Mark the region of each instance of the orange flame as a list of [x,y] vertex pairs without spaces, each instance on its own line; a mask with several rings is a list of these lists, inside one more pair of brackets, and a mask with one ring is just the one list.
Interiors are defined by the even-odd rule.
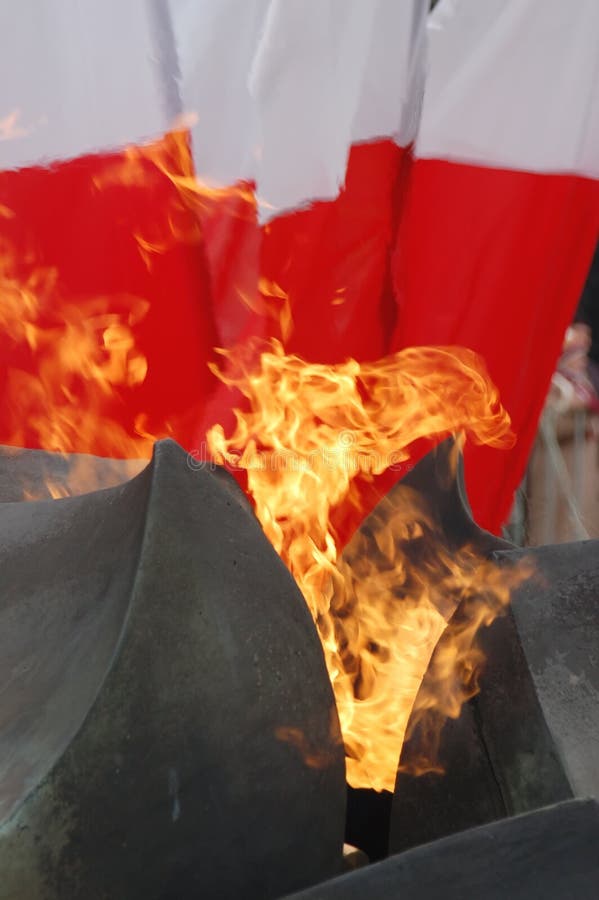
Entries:
[[[38,446],[63,453],[99,453],[118,458],[149,458],[156,435],[150,433],[142,411],[128,430],[110,414],[119,404],[119,390],[144,383],[149,363],[134,342],[135,327],[148,312],[148,301],[136,296],[77,297],[68,305],[61,296],[60,274],[55,268],[39,265],[33,254],[20,248],[19,256],[8,241],[0,237],[0,324],[5,338],[17,346],[19,356],[28,361],[24,366],[15,365],[7,371],[3,386],[5,426],[4,440],[14,446]],[[100,191],[112,185],[144,187],[147,180],[148,162],[175,186],[157,220],[144,223],[144,233],[133,234],[145,265],[151,270],[154,257],[182,243],[199,244],[203,241],[202,219],[229,203],[229,214],[255,218],[258,202],[250,184],[241,184],[223,188],[209,186],[196,178],[187,134],[184,130],[168,133],[164,138],[144,146],[130,146],[109,162],[92,178],[93,189]],[[277,285],[264,282],[259,289],[284,313],[290,304]],[[88,479],[74,471],[72,484],[78,490],[87,482],[91,488],[98,486],[92,473]],[[6,205],[0,205],[0,219],[11,220],[15,214]],[[49,495],[56,495],[65,489],[46,484]],[[12,127],[18,118],[14,113],[4,124]],[[171,433],[171,427],[167,422],[160,436]]]
[[202,219],[216,210],[222,211],[226,205],[229,216],[233,218],[255,219],[259,207],[272,208],[267,202],[259,199],[250,183],[242,182],[228,186],[212,185],[196,176],[188,133],[184,130],[169,132],[163,140],[143,145],[132,145],[124,149],[119,157],[93,179],[95,188],[99,190],[114,184],[132,187],[145,185],[146,176],[144,161],[151,163],[176,189],[171,196],[167,213],[167,228],[160,224],[153,233],[148,225],[146,233],[134,235],[146,265],[151,268],[151,255],[163,253],[180,243],[199,244],[203,239]]
[[216,460],[247,471],[248,485],[264,530],[298,582],[317,626],[336,699],[345,747],[348,782],[354,786],[393,790],[401,746],[422,680],[434,650],[459,603],[477,610],[457,632],[437,668],[430,693],[420,695],[420,718],[431,708],[456,716],[464,700],[475,691],[480,658],[474,646],[474,634],[508,603],[511,585],[521,578],[505,573],[467,548],[452,553],[444,546],[422,498],[406,487],[381,504],[342,554],[330,519],[334,508],[351,498],[356,476],[368,478],[409,460],[409,446],[419,438],[464,432],[475,442],[508,447],[513,441],[508,418],[481,360],[467,348],[411,348],[369,365],[350,360],[338,366],[314,364],[285,354],[281,345],[274,341],[255,367],[226,351],[227,373],[216,371],[225,383],[238,387],[249,401],[249,412],[236,410],[236,429],[228,439],[219,425],[210,430],[207,441]]
[[[147,360],[134,344],[133,326],[147,315],[148,303],[137,297],[119,297],[124,313],[108,312],[105,298],[87,299],[83,306],[55,302],[60,288],[58,273],[54,268],[36,266],[34,259],[21,260],[18,267],[15,253],[7,241],[0,242],[0,326],[5,336],[36,358],[36,374],[17,367],[8,369],[4,391],[6,420],[16,424],[7,442],[15,446],[27,446],[27,435],[34,435],[36,444],[50,451],[91,453],[101,444],[110,455],[125,457],[150,457],[154,436],[144,434],[142,415],[136,424],[136,435],[130,436],[122,425],[110,419],[103,404],[103,399],[111,400],[121,386],[141,385],[147,374]],[[30,274],[22,275],[23,268],[27,268]]]
[[[237,428],[228,439],[219,425],[210,430],[209,443],[215,458],[248,471],[248,485],[265,532],[297,580],[316,623],[335,694],[346,751],[348,780],[353,786],[393,789],[400,751],[408,726],[434,713],[438,716],[458,715],[463,701],[476,690],[481,659],[475,645],[475,634],[507,605],[511,586],[522,576],[501,571],[467,547],[455,552],[446,547],[423,500],[405,488],[380,506],[342,554],[330,514],[344,502],[356,502],[355,482],[408,462],[410,445],[419,438],[464,432],[475,442],[507,447],[512,440],[508,417],[479,358],[464,348],[413,348],[364,366],[352,360],[337,366],[313,365],[286,353],[274,342],[255,368],[227,352],[228,370],[219,377],[240,389],[249,400],[250,412],[237,411]],[[148,304],[138,297],[120,298],[127,313],[108,313],[102,297],[82,308],[51,303],[60,283],[57,271],[30,263],[31,275],[19,278],[11,246],[0,245],[0,325],[7,337],[37,356],[37,376],[15,368],[8,373],[6,395],[13,406],[10,419],[36,431],[39,445],[62,452],[94,450],[99,427],[109,453],[123,457],[150,456],[153,439],[140,414],[133,438],[100,407],[98,398],[112,396],[120,385],[138,385],[146,378],[147,362],[133,342],[133,325],[145,316]],[[201,242],[201,216],[224,202],[238,204],[240,216],[255,217],[259,202],[249,184],[222,189],[203,184],[195,177],[186,134],[175,133],[165,142],[131,149],[94,183],[99,190],[107,183],[140,184],[145,177],[142,161],[148,159],[177,187],[166,229],[136,235],[140,254],[149,268],[153,256],[180,242]],[[292,330],[291,300],[278,284],[261,279],[255,297],[241,298],[277,319],[285,338]],[[290,727],[279,732],[305,754],[310,765],[325,764],[309,740]],[[434,734],[430,758],[414,761],[414,769],[434,765]],[[23,428],[17,427],[10,441],[17,446],[26,444]],[[62,319],[47,325],[47,310],[60,307]],[[17,123],[12,117],[0,126],[12,134]],[[63,486],[47,484],[50,495],[61,496]],[[439,647],[423,688],[419,691],[435,650]],[[339,288],[333,303],[344,303],[344,290]],[[0,217],[9,218],[12,212],[0,205]],[[459,621],[451,618],[458,607],[464,611]]]

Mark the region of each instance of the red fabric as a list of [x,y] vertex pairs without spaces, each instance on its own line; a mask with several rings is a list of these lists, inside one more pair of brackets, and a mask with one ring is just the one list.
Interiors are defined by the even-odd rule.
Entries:
[[323,363],[337,363],[352,357],[362,361],[376,359],[385,354],[389,343],[395,313],[389,277],[390,252],[393,245],[395,219],[400,205],[403,168],[406,161],[404,151],[388,140],[354,146],[350,153],[345,187],[336,201],[317,203],[305,210],[278,217],[264,231],[261,259],[261,272],[268,278],[280,284],[290,297],[293,327],[286,345],[289,352]]
[[[361,360],[377,359],[386,353],[393,329],[395,310],[390,277],[390,260],[410,155],[391,141],[385,140],[351,147],[345,183],[335,201],[310,203],[306,208],[281,215],[259,228],[254,205],[240,193],[225,200],[218,198],[203,204],[200,210],[220,347],[245,346],[250,338],[280,337],[288,351],[313,361],[333,364],[351,357]],[[230,407],[244,404],[238,392],[220,386],[208,401],[206,412],[198,424],[193,446],[201,456],[206,454],[205,431],[212,423],[221,423],[226,431],[234,425]],[[362,506],[340,510],[335,522],[342,542],[349,538],[362,519]],[[363,508],[368,512],[381,495],[379,486],[364,486]],[[280,328],[281,311],[285,302],[276,293],[288,298],[289,334]],[[235,473],[243,486],[244,473]]]
[[[272,292],[287,295],[290,317],[286,348],[312,360],[333,363],[347,358],[370,359],[384,355],[392,332],[394,311],[389,263],[405,169],[406,153],[389,140],[352,147],[344,186],[335,202],[318,202],[259,226],[250,185],[239,184],[224,192],[204,191],[181,202],[181,194],[164,172],[187,174],[189,162],[168,136],[151,149],[133,148],[127,153],[87,157],[53,166],[0,173],[0,201],[12,215],[0,218],[0,239],[12,248],[16,265],[11,273],[24,284],[35,269],[53,267],[58,280],[44,300],[39,325],[55,328],[63,323],[65,311],[75,304],[83,317],[100,311],[128,316],[131,296],[149,301],[147,316],[132,326],[136,347],[149,360],[148,374],[142,386],[118,386],[110,398],[88,384],[79,397],[81,405],[92,405],[97,413],[98,427],[92,435],[75,431],[63,449],[110,455],[133,455],[131,447],[113,443],[107,422],[116,422],[133,438],[139,414],[144,413],[144,428],[152,435],[171,434],[187,448],[206,454],[205,431],[216,422],[231,427],[233,408],[242,398],[213,379],[207,368],[214,346],[243,345],[249,337],[282,337],[279,321],[281,302]],[[35,396],[24,398],[15,373],[38,379],[44,360],[5,332],[0,337],[0,442],[46,448],[46,440],[31,424],[32,417],[52,418],[53,411]],[[338,511],[341,540],[348,538],[363,517],[361,507]],[[50,397],[60,397],[65,376],[59,366],[44,375]],[[363,500],[365,510],[380,496],[376,489]]]
[[[123,154],[91,156],[45,168],[0,172],[0,202],[5,212],[0,218],[0,265],[24,285],[36,268],[56,268],[57,283],[41,295],[42,309],[38,324],[59,331],[69,306],[77,306],[83,316],[119,312],[127,322],[133,297],[148,301],[147,315],[132,326],[137,349],[147,357],[149,368],[143,385],[117,387],[111,397],[96,389],[92,398],[83,384],[73,386],[85,403],[97,404],[98,421],[115,421],[135,438],[135,423],[141,413],[147,431],[158,436],[173,432],[183,445],[191,445],[200,412],[215,382],[206,365],[216,341],[202,245],[193,235],[197,227],[191,212],[181,208],[179,192],[150,159],[140,156],[129,162]],[[45,442],[31,425],[34,416],[52,416],[47,397],[59,397],[64,376],[60,366],[44,375],[49,383],[47,395],[27,405],[22,394],[22,373],[40,376],[41,356],[3,329],[0,333],[0,442],[36,447]],[[75,434],[68,450],[119,456],[107,429],[99,427],[94,435]],[[144,256],[136,237],[155,242],[160,251]],[[174,216],[178,231],[186,239],[163,241],[171,230]],[[169,155],[168,137],[159,149]]]
[[392,349],[425,344],[462,344],[482,354],[510,414],[518,440],[512,451],[467,446],[465,463],[468,490],[476,520],[491,531],[498,531],[508,516],[515,491],[524,472],[548,386],[558,356],[563,336],[581,293],[599,231],[599,182],[575,176],[522,173],[432,160],[417,160],[412,167],[410,188],[398,235],[393,274],[398,306],[398,318]]
[[[259,228],[254,206],[242,197],[217,198],[202,205],[200,212],[213,295],[216,325],[221,346],[230,347],[251,337],[284,337],[287,350],[317,362],[336,363],[351,357],[370,360],[383,355],[391,337],[395,312],[389,277],[390,251],[393,244],[407,154],[390,140],[352,146],[345,183],[335,201],[309,203],[305,208],[278,216]],[[288,335],[283,335],[278,323],[282,302],[272,295],[278,290],[289,298],[291,321]]]
[[[511,414],[518,441],[513,451],[467,448],[467,480],[475,516],[482,525],[497,531],[505,518],[527,458],[561,339],[580,293],[599,226],[599,183],[574,176],[531,175],[435,161],[416,160],[387,140],[353,147],[350,154],[346,183],[336,201],[316,203],[258,226],[255,200],[248,185],[186,201],[164,171],[188,173],[190,162],[168,136],[154,153],[123,154],[79,159],[52,167],[0,173],[0,239],[16,251],[16,273],[23,282],[36,266],[55,267],[58,280],[44,300],[40,324],[56,327],[65,309],[75,305],[84,312],[113,311],[128,315],[132,296],[149,301],[147,315],[132,325],[137,348],[148,358],[149,370],[143,385],[119,386],[112,397],[94,396],[101,420],[115,420],[132,436],[143,412],[145,429],[153,435],[171,434],[189,449],[204,449],[205,428],[219,421],[228,429],[238,396],[214,380],[207,368],[214,346],[244,345],[249,336],[281,336],[279,317],[284,304],[288,312],[286,348],[314,361],[335,363],[349,357],[372,360],[404,345],[459,343],[481,352]],[[44,443],[25,417],[15,372],[39,375],[40,357],[4,330],[0,335],[0,442],[39,446]],[[338,511],[335,522],[343,541],[396,477],[395,473],[361,488],[359,506]],[[68,449],[119,455],[101,426],[93,436],[75,434]],[[61,393],[60,369],[49,376],[53,394]],[[41,401],[37,398],[31,409],[38,415]]]

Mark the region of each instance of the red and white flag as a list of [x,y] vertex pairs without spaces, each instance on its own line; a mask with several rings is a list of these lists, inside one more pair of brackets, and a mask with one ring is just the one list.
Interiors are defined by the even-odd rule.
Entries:
[[393,268],[393,283],[398,313],[392,348],[426,343],[463,344],[482,354],[512,420],[518,443],[509,452],[479,446],[466,448],[466,474],[473,510],[479,523],[496,532],[507,517],[515,490],[523,474],[566,327],[574,314],[599,234],[599,73],[595,40],[599,30],[599,5],[592,0],[569,3],[556,0],[441,0],[428,19],[429,65],[423,109],[407,200],[402,210]]
[[415,0],[149,0],[15,4],[0,0],[3,42],[0,58],[0,442],[117,455],[146,452],[148,436],[169,433],[191,449],[207,427],[226,415],[224,395],[207,367],[215,347],[242,344],[254,335],[283,337],[286,349],[316,362],[375,359],[410,344],[463,344],[483,354],[520,438],[513,452],[476,448],[470,456],[468,475],[475,513],[483,525],[497,530],[505,517],[526,459],[562,335],[583,283],[599,224],[599,89],[594,72],[599,9],[594,1],[441,0],[427,23],[428,2]]

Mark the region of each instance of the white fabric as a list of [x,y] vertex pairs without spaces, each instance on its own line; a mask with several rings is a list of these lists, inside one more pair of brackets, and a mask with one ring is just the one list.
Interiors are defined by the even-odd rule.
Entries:
[[164,91],[154,32],[153,3],[146,0],[0,0],[0,168],[4,169],[79,155],[95,150],[116,147],[161,134],[168,125],[168,110],[164,109]]
[[256,136],[256,113],[249,89],[249,73],[271,0],[169,0],[181,77],[180,89],[184,111],[198,119],[192,131],[196,166],[202,178],[219,185],[228,185],[239,179],[255,177],[258,142]]
[[264,218],[312,199],[335,197],[344,178],[350,143],[386,136],[407,144],[415,135],[422,94],[426,0],[204,0],[169,0],[182,76],[181,93],[184,110],[198,117],[193,132],[194,155],[199,176],[210,183],[227,184],[241,178],[256,180],[259,197],[269,205],[262,209]]
[[198,121],[192,132],[198,176],[213,184],[226,185],[243,178],[256,180],[264,218],[316,198],[334,198],[343,182],[350,143],[385,136],[406,144],[415,138],[423,88],[426,0],[125,0],[0,0],[0,168],[8,168],[106,150],[154,138],[169,128],[179,113],[188,113]]
[[352,139],[356,141],[370,140],[374,136],[389,136],[394,138],[400,146],[406,146],[415,139],[419,125],[426,74],[426,24],[429,2],[391,2],[385,0],[375,4],[372,35],[368,57],[363,68],[360,100],[353,123]]
[[416,152],[419,157],[437,158],[539,172],[572,172],[599,178],[599,0],[440,0],[428,22],[430,67]]

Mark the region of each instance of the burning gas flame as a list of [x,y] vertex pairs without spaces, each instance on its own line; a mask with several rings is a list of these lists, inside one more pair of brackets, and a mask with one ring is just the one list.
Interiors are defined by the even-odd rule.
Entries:
[[142,145],[132,145],[124,149],[119,157],[93,178],[94,188],[101,190],[113,184],[143,187],[147,179],[146,162],[155,167],[176,189],[171,195],[167,212],[167,228],[160,224],[155,232],[148,231],[134,235],[139,247],[141,256],[150,268],[152,255],[163,253],[180,243],[198,244],[203,242],[203,222],[215,213],[222,214],[226,207],[228,217],[255,220],[259,208],[273,208],[265,201],[258,198],[252,184],[242,181],[228,186],[212,185],[196,175],[188,133],[184,130],[172,130],[162,140]]
[[[298,582],[318,629],[338,708],[346,755],[348,780],[353,786],[392,790],[407,723],[433,723],[428,756],[406,764],[414,770],[434,767],[437,726],[444,716],[458,716],[462,703],[476,691],[481,658],[475,643],[476,632],[505,608],[512,586],[523,576],[497,569],[469,547],[447,548],[423,499],[404,487],[380,505],[344,550],[332,523],[335,510],[348,503],[359,504],[357,485],[393,467],[399,472],[410,459],[410,447],[417,439],[464,433],[473,441],[498,446],[510,445],[509,419],[479,357],[464,348],[413,348],[370,364],[318,365],[287,354],[275,341],[253,365],[254,356],[225,353],[226,370],[216,374],[246,395],[248,410],[236,410],[236,429],[227,437],[219,425],[210,430],[209,444],[215,459],[247,471],[248,485],[264,530]],[[132,435],[111,418],[102,402],[117,395],[120,386],[140,385],[146,377],[147,361],[134,342],[134,327],[147,313],[147,302],[137,297],[120,298],[121,313],[108,312],[105,298],[89,299],[81,306],[52,303],[60,288],[58,271],[21,259],[18,267],[11,246],[0,244],[0,326],[8,338],[36,359],[37,374],[13,367],[6,376],[4,413],[16,425],[9,443],[25,447],[32,432],[38,446],[61,452],[103,452],[120,457],[150,457],[153,440],[140,413]],[[196,179],[186,133],[181,132],[153,145],[131,148],[93,182],[97,190],[110,183],[142,185],[148,160],[178,188],[168,211],[168,227],[135,235],[142,258],[150,269],[154,256],[181,242],[201,243],[202,221],[223,204],[230,204],[231,214],[255,219],[260,202],[250,184],[214,188]],[[293,331],[290,299],[280,285],[261,278],[252,297],[239,292],[240,299],[252,309],[275,320],[284,339]],[[281,730],[281,737],[296,744],[310,765],[324,764],[318,748],[291,726]],[[0,124],[5,136],[19,127],[13,115]],[[61,484],[47,484],[51,497],[69,493]],[[0,205],[0,217],[10,218],[12,211]],[[340,288],[332,302],[345,302]],[[52,317],[52,309],[61,309],[59,321]]]
[[[168,201],[167,228],[162,224],[147,224],[145,231],[134,234],[141,257],[150,271],[154,256],[165,252],[179,244],[202,244],[213,217],[218,221],[226,217],[228,221],[242,220],[257,225],[260,210],[274,210],[273,206],[257,193],[253,184],[244,180],[228,186],[212,184],[198,177],[195,169],[188,133],[184,130],[172,130],[161,141],[127,147],[120,156],[94,178],[94,186],[99,190],[111,185],[143,186],[147,177],[144,162],[153,165],[175,188]],[[249,288],[237,287],[237,299],[250,310],[269,321],[270,327],[285,340],[290,336],[293,326],[290,298],[280,285],[264,276],[257,275],[256,283]],[[332,302],[343,302],[342,291]]]
[[[126,429],[121,415],[116,414],[122,394],[144,382],[149,364],[135,342],[137,327],[148,311],[148,301],[138,296],[76,297],[67,305],[61,292],[60,272],[54,267],[39,264],[33,251],[21,246],[18,253],[9,240],[0,236],[0,325],[4,339],[11,343],[11,357],[25,364],[11,364],[3,380],[3,441],[15,447],[37,446],[61,453],[91,453],[122,459],[150,458],[155,439],[172,433],[172,425],[165,421],[159,435],[152,433],[142,409]],[[181,128],[148,145],[127,147],[93,176],[90,187],[98,192],[113,185],[143,187],[147,182],[149,165],[175,186],[158,217],[133,236],[147,268],[151,270],[156,256],[182,243],[202,244],[204,223],[226,207],[229,215],[256,219],[259,202],[251,185],[242,183],[228,187],[213,187],[196,178],[187,132],[183,130],[190,122],[181,122]],[[289,318],[289,301],[276,284],[262,280],[253,298],[242,298],[249,306],[260,303],[271,318]],[[46,493],[51,496],[69,493],[71,484],[76,491],[100,487],[90,461],[89,477],[83,477],[84,461],[79,458],[67,485],[46,484]],[[0,220],[13,220],[15,213],[0,203]],[[16,127],[18,116],[16,112],[3,121],[5,130]],[[24,486],[26,497],[37,497]]]
[[[27,359],[31,354],[36,360],[35,372],[14,366],[6,372],[3,415],[13,426],[7,442],[18,447],[33,445],[61,453],[97,453],[99,447],[109,456],[138,458],[151,456],[154,436],[146,433],[144,417],[140,413],[132,435],[106,411],[121,386],[141,385],[147,374],[147,361],[135,345],[133,328],[146,314],[149,305],[142,298],[120,297],[123,313],[107,312],[106,298],[88,298],[81,306],[56,302],[60,287],[59,274],[55,269],[36,265],[34,259],[19,259],[9,243],[3,240],[0,244],[0,324],[4,337],[19,347]],[[69,492],[65,487],[48,483],[49,496],[59,496]],[[75,479],[81,486],[84,482],[80,472]]]
[[[464,700],[476,691],[476,675],[481,660],[473,641],[480,624],[488,624],[508,602],[511,587],[516,578],[479,557],[470,547],[452,553],[439,538],[431,515],[420,497],[406,488],[380,505],[343,553],[331,521],[335,508],[352,500],[357,477],[369,479],[393,466],[399,470],[410,457],[409,447],[418,439],[462,432],[475,442],[508,447],[513,441],[509,420],[481,360],[467,348],[411,348],[371,364],[346,363],[334,366],[315,364],[285,354],[282,346],[276,342],[260,355],[258,366],[224,350],[226,371],[217,371],[224,382],[238,388],[248,400],[248,411],[236,410],[236,428],[228,438],[219,425],[210,430],[207,441],[216,460],[247,471],[248,487],[264,530],[294,576],[308,604],[320,636],[337,703],[346,756],[348,782],[353,786],[393,790],[401,746],[422,680],[437,645],[458,605],[468,609],[467,622],[455,630],[442,661],[435,657],[435,678],[430,692],[419,695],[424,708],[413,710],[417,719],[430,709],[457,716]],[[419,768],[434,766],[434,762],[419,760]]]

